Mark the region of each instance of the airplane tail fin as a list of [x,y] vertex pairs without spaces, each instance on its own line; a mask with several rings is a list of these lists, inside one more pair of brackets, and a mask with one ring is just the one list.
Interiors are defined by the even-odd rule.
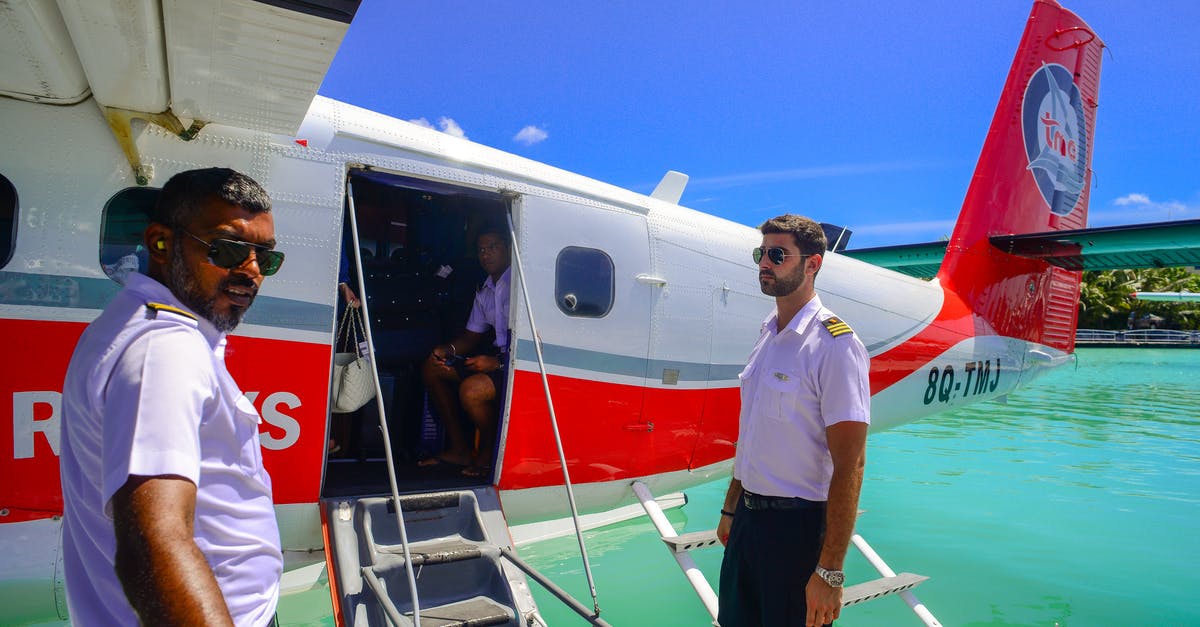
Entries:
[[998,334],[1022,339],[1070,352],[1073,348],[1081,274],[1049,266],[1044,261],[1013,255],[990,244],[989,237],[1084,228],[1086,220],[1091,174],[1092,145],[1103,44],[1084,21],[1052,0],[1036,0],[1012,65],[938,277],[942,284],[956,293]]

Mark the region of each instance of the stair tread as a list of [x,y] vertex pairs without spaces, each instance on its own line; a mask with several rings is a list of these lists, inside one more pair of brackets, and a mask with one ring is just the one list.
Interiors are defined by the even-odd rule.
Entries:
[[[428,627],[481,627],[495,625],[515,624],[515,616],[511,609],[487,597],[478,596],[468,599],[421,610],[421,624]],[[411,617],[411,611],[404,615]]]
[[843,607],[878,598],[888,595],[906,591],[915,587],[928,579],[928,577],[911,573],[900,573],[891,577],[885,577],[846,587],[843,592]]
[[[466,540],[460,537],[455,537],[410,544],[409,554],[415,566],[426,566],[451,563],[475,559],[498,559],[499,549],[491,543]],[[404,554],[402,545],[389,545],[378,549],[374,569],[378,572],[388,571],[404,565]]]

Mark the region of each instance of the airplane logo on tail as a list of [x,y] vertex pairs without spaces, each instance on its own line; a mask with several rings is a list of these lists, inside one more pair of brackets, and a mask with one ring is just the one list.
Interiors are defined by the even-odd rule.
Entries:
[[1024,142],[1029,163],[1027,168],[1034,177],[1043,198],[1052,213],[1065,217],[1075,209],[1085,183],[1089,136],[1080,93],[1069,70],[1059,64],[1045,64],[1033,76],[1027,86],[1022,107],[1022,122]]

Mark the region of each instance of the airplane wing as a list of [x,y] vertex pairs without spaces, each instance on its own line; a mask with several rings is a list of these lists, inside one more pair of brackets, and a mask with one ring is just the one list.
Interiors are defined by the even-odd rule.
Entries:
[[[1200,265],[1200,220],[1178,221],[1017,235],[993,236],[989,238],[993,247],[1013,255],[1043,260],[1051,265],[1070,270],[1099,270],[1156,268]],[[919,278],[932,278],[937,272],[946,250],[947,241],[919,244],[870,248],[842,251],[848,256]]]
[[868,248],[841,251],[844,255],[918,278],[933,278],[938,272],[947,247],[947,241]]
[[171,111],[178,118],[291,135],[297,131],[361,0],[100,0],[61,0],[57,3],[17,0],[6,4],[6,18],[0,24],[0,84],[0,93],[31,101],[64,104],[85,100],[90,93],[101,106],[149,114]]

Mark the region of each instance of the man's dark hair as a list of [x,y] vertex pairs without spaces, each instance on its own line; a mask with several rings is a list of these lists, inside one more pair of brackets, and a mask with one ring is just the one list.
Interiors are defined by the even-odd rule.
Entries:
[[476,237],[476,241],[485,235],[492,235],[498,238],[507,245],[511,245],[509,231],[496,224],[486,224],[481,227]]
[[762,234],[791,234],[801,254],[808,255],[826,253],[827,239],[821,226],[816,222],[806,217],[790,214],[785,214],[766,221],[758,228]]
[[232,169],[215,167],[180,172],[169,179],[160,192],[152,216],[152,221],[174,228],[181,228],[191,223],[199,214],[206,202],[213,197],[227,203],[237,205],[253,215],[271,211],[271,203],[266,191],[253,179]]

